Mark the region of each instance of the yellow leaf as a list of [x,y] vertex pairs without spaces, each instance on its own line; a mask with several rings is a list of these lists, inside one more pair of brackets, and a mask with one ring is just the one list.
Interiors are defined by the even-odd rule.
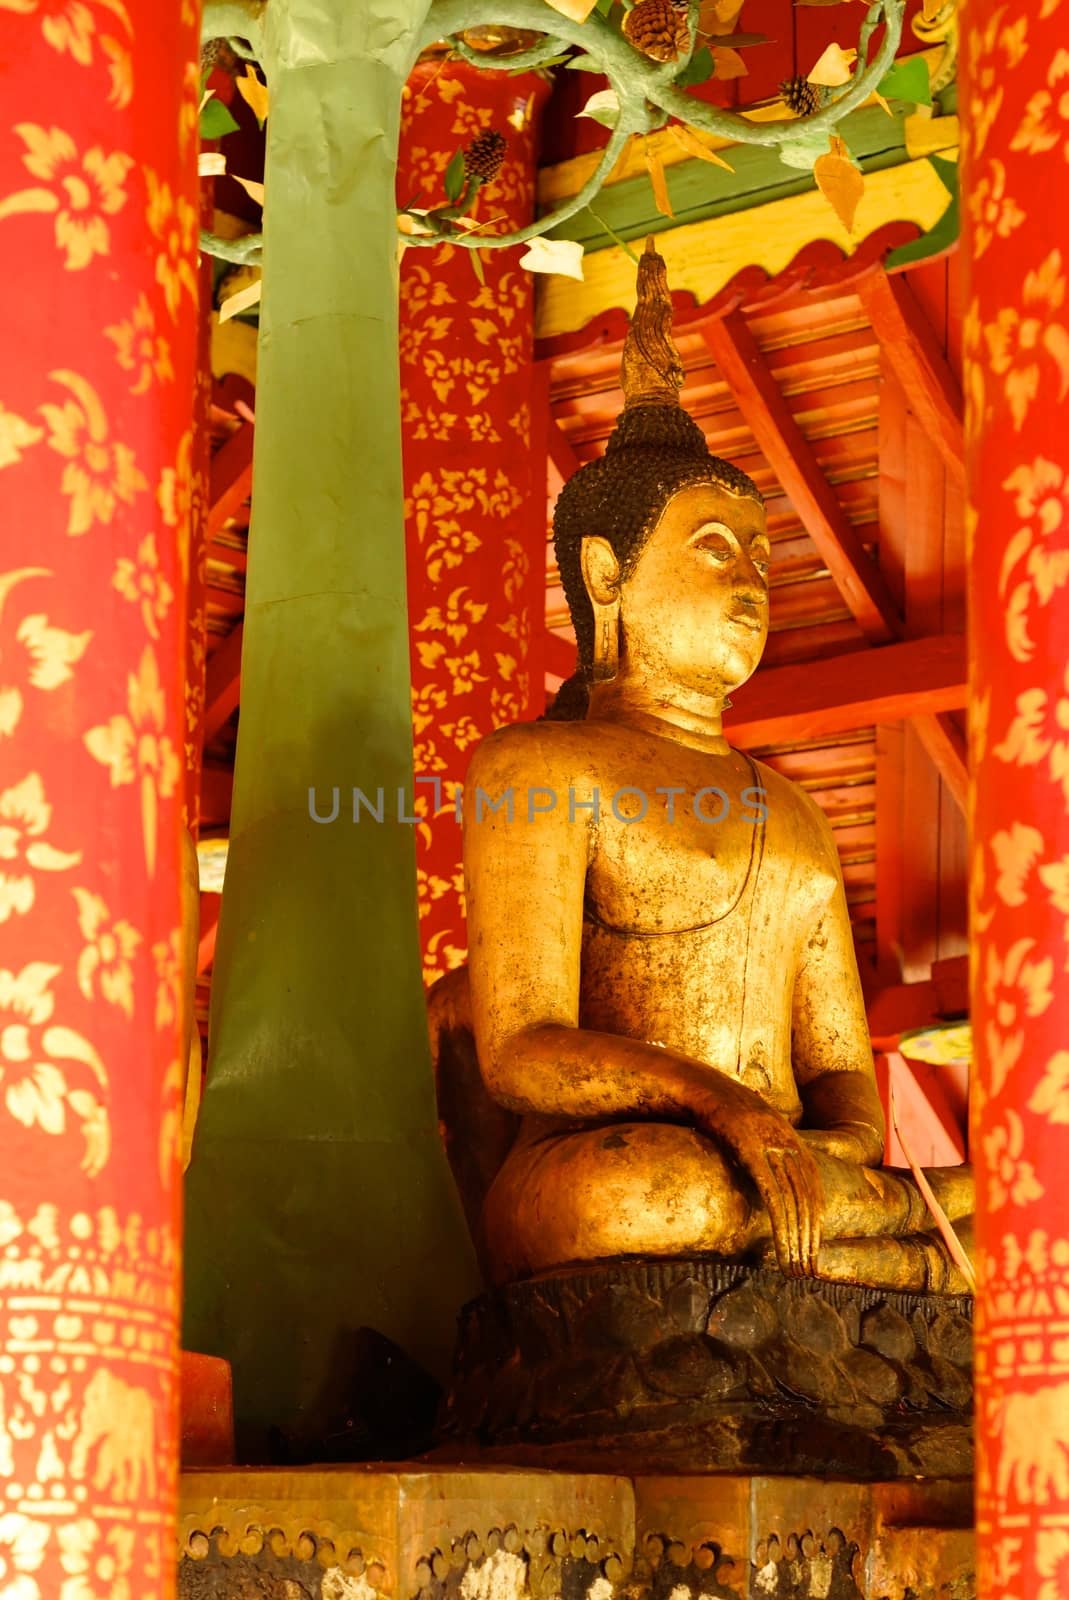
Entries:
[[203,110],[205,106],[214,95],[215,91],[210,89],[205,89],[199,102],[198,113]]
[[672,218],[674,215],[668,191],[664,167],[659,157],[650,147],[648,141],[644,140],[644,149],[645,163],[649,174],[655,202],[658,210],[662,215]]
[[259,302],[261,297],[262,287],[262,278],[236,292],[223,302],[219,309],[218,317],[220,323],[224,322]]
[[[843,153],[834,150],[819,157],[814,164],[813,173],[818,187],[848,232],[852,232],[857,208],[864,192],[864,176]],[[841,146],[841,140],[833,140],[834,144]]]
[[886,99],[880,94],[878,90],[873,90],[865,103],[865,107],[875,104],[880,106],[888,116],[893,118],[894,114],[891,109]]
[[721,46],[714,46],[711,51],[714,61],[714,79],[727,81],[748,75],[748,70],[740,53],[733,49]]
[[198,176],[223,176],[226,171],[226,157],[220,152],[202,151],[198,158]]
[[844,50],[836,43],[832,43],[826,48],[808,77],[808,83],[822,87],[840,87],[849,82],[851,75],[851,66],[858,56],[855,49]]
[[698,32],[704,36],[713,36],[729,34],[736,30],[742,7],[742,0],[702,0],[699,11]]
[[245,179],[236,174],[232,174],[234,181],[238,183],[254,201],[263,206],[264,202],[264,187],[263,183]]
[[237,89],[254,113],[261,126],[267,117],[269,110],[269,92],[267,86],[261,82],[251,66],[247,66],[243,76],[235,79]]
[[704,144],[700,136],[686,125],[673,123],[669,127],[669,131],[689,154],[718,166],[730,172],[734,172],[734,168],[717,153]]
[[584,22],[594,8],[597,0],[546,0],[551,8],[572,21],[578,23]]

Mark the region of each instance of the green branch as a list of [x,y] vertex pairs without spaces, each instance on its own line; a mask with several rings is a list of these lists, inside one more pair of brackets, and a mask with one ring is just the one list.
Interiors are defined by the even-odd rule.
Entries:
[[199,248],[202,253],[234,264],[252,266],[262,266],[263,234],[255,233],[232,239],[225,239],[202,229],[199,238]]
[[[578,194],[553,211],[521,229],[497,236],[448,234],[449,241],[468,249],[503,249],[549,232],[593,201],[631,134],[662,126],[670,115],[695,129],[735,143],[776,148],[787,166],[810,167],[844,117],[867,101],[892,64],[900,39],[905,0],[873,0],[860,30],[857,65],[849,83],[833,93],[821,110],[808,117],[754,123],[740,114],[711,106],[682,91],[676,83],[693,50],[697,4],[690,0],[690,49],[675,62],[659,64],[644,56],[596,12],[580,25],[557,13],[553,20],[555,50],[576,45],[608,80],[619,104],[619,118],[598,168]],[[465,59],[475,59],[457,36],[466,29],[494,22],[540,33],[546,22],[545,0],[433,0],[419,48],[446,37]],[[478,56],[476,64],[485,70],[515,70],[542,48],[516,56]],[[873,61],[867,61],[868,42],[880,20],[886,23],[884,39]],[[433,247],[447,234],[436,229],[430,236],[408,238],[407,244]]]

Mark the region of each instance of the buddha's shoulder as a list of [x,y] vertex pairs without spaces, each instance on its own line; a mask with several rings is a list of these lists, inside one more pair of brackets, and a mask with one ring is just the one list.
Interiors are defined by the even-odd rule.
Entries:
[[541,720],[508,724],[487,735],[476,747],[469,770],[468,783],[478,783],[487,778],[510,780],[521,777],[525,780],[549,781],[564,776],[569,778],[590,769],[593,757],[602,739],[596,727],[587,722]]
[[760,787],[765,791],[767,809],[771,815],[773,809],[790,818],[794,826],[810,839],[813,844],[832,851],[838,857],[830,824],[824,811],[808,792],[795,782],[764,763],[754,759],[753,764],[757,772]]

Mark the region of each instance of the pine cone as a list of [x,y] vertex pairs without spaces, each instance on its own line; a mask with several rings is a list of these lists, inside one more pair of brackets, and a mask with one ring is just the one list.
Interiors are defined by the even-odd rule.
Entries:
[[822,97],[818,88],[800,76],[795,76],[781,83],[779,88],[789,108],[800,116],[808,116],[820,109]]
[[499,176],[507,151],[507,141],[501,133],[494,129],[486,129],[478,134],[464,152],[464,172],[467,179],[477,178],[483,183],[491,183]]
[[690,43],[686,14],[678,10],[671,0],[637,0],[637,4],[624,16],[623,32],[633,46],[648,57],[661,62],[676,61],[687,49]]

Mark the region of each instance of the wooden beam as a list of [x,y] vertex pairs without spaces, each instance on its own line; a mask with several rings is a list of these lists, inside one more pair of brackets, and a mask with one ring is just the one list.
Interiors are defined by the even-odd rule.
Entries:
[[725,717],[725,730],[731,743],[748,748],[798,741],[881,723],[960,708],[966,704],[967,670],[965,639],[959,635],[939,635],[763,671],[736,692],[733,707]]
[[870,643],[881,644],[901,634],[901,619],[886,583],[836,499],[761,352],[744,318],[736,312],[704,324],[704,338],[761,450],[806,529],[856,621]]
[[200,826],[217,826],[230,820],[233,781],[233,772],[231,768],[206,762],[201,770],[200,801]]
[[959,486],[964,483],[963,405],[960,386],[923,311],[903,275],[890,276],[881,265],[858,279],[854,286],[888,361],[904,391],[911,409]]
[[944,713],[921,713],[912,718],[912,724],[933,763],[962,815],[967,815],[969,778],[967,749],[965,738],[950,717]]
[[209,508],[207,516],[207,536],[210,541],[238,511],[250,494],[253,466],[254,427],[245,422],[212,457],[210,468]]
[[208,660],[206,670],[204,726],[203,739],[206,746],[227,721],[239,703],[241,656],[244,624],[238,623],[225,638]]
[[547,441],[549,460],[564,484],[578,469],[581,464],[568,437],[559,420],[550,411]]

